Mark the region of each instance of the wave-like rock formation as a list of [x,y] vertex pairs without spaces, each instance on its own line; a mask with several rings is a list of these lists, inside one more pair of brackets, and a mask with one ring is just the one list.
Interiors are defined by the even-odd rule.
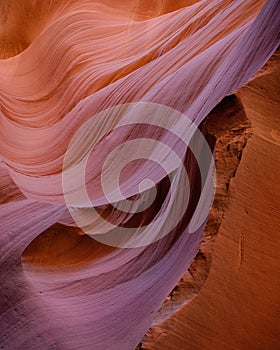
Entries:
[[[217,136],[217,188],[215,200],[212,207],[199,254],[172,293],[165,302],[151,328],[141,343],[138,349],[197,349],[202,347],[208,349],[279,349],[279,259],[277,255],[280,239],[278,232],[280,223],[279,186],[279,129],[280,57],[278,51],[263,69],[244,87],[237,92],[238,98],[228,97],[212,111],[207,122],[210,131]],[[243,104],[243,112],[237,107]]]
[[[271,160],[279,158],[279,121],[274,118],[278,95],[267,97],[270,83],[277,92],[276,83],[263,67],[279,46],[280,4],[278,0],[163,1],[133,0],[46,0],[0,1],[0,173],[0,242],[1,275],[0,306],[0,348],[9,350],[22,349],[94,350],[135,349],[156,318],[157,328],[150,331],[140,346],[144,349],[237,349],[276,349],[277,337],[277,282],[274,278],[276,256],[266,256],[279,241],[273,234],[277,220],[269,222],[269,216],[279,217],[279,205],[274,195],[279,187],[277,169]],[[200,251],[190,271],[200,270],[201,260],[207,275],[198,273],[201,282],[193,286],[193,295],[184,294],[185,301],[198,294],[188,305],[180,300],[158,316],[158,311],[178,282],[185,274],[199,250],[213,197],[214,162],[212,155],[217,153],[217,189],[206,231],[220,230],[209,267],[208,255]],[[219,165],[223,156],[223,145],[233,154],[224,168]],[[256,202],[260,203],[265,224],[260,222]],[[219,203],[223,203],[223,215],[219,218]],[[262,226],[262,233],[257,238],[254,234]],[[263,260],[272,268],[268,274]],[[236,122],[226,123],[232,114]],[[234,193],[227,202],[228,191]],[[258,78],[247,84],[259,72]],[[256,285],[259,278],[264,284]]]

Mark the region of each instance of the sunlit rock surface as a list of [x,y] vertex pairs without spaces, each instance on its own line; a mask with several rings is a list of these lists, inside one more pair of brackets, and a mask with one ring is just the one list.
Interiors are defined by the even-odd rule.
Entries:
[[[279,280],[277,258],[279,216],[279,89],[279,53],[262,69],[279,45],[280,5],[278,0],[260,1],[121,1],[62,1],[0,1],[0,175],[0,260],[0,348],[5,349],[86,349],[103,350],[112,349],[133,350],[138,346],[147,349],[277,349],[279,329]],[[216,156],[216,193],[208,220],[208,210],[213,198],[213,182],[212,151]],[[131,239],[124,238],[125,232],[132,233]]]

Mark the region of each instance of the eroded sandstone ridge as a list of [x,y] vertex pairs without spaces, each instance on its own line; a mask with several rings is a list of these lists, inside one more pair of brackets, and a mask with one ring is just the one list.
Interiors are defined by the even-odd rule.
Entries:
[[[277,251],[280,243],[278,231],[280,223],[279,216],[280,209],[279,200],[279,140],[279,126],[280,61],[278,50],[264,68],[243,88],[237,92],[238,98],[231,96],[224,99],[210,114],[206,120],[209,131],[217,137],[216,152],[217,185],[215,199],[212,206],[199,253],[189,269],[167,299],[152,327],[144,338],[138,349],[194,349],[202,347],[206,349],[278,349],[280,324],[279,319],[279,275]],[[216,294],[216,285],[223,286]],[[197,328],[193,328],[194,317]]]
[[156,326],[168,318],[199,293],[208,276],[211,266],[213,245],[228,206],[230,197],[229,194],[230,182],[235,176],[248,140],[252,135],[252,125],[247,117],[243,106],[240,100],[234,95],[226,97],[215,107],[204,121],[207,131],[216,137],[216,141],[215,160],[216,164],[215,185],[215,197],[208,218],[200,248],[194,260],[188,270],[182,277],[180,281],[171,292],[165,301],[164,305],[159,311],[152,324]]
[[0,268],[0,348],[7,350],[55,349],[60,350],[133,350],[138,346],[144,349],[277,349],[278,315],[277,304],[279,288],[277,274],[277,256],[279,217],[279,122],[276,112],[279,108],[279,54],[272,56],[279,44],[280,4],[278,0],[165,1],[103,0],[2,0],[0,4]]

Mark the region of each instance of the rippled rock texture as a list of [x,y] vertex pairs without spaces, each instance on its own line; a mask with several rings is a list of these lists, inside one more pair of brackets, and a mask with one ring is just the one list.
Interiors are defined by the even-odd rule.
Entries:
[[233,96],[225,98],[211,113],[206,120],[209,131],[217,137],[216,154],[217,184],[215,198],[210,213],[200,250],[191,266],[166,300],[154,321],[152,327],[144,338],[139,349],[197,349],[201,347],[208,349],[278,349],[279,337],[279,274],[277,253],[279,245],[279,175],[279,124],[278,117],[280,85],[280,59],[278,51],[252,81],[237,92],[238,99]]
[[0,349],[121,350],[146,349],[277,349],[279,329],[279,275],[277,251],[279,244],[279,134],[279,52],[272,56],[279,44],[280,4],[278,0],[258,1],[214,1],[52,0],[0,0],[0,229],[0,279]]

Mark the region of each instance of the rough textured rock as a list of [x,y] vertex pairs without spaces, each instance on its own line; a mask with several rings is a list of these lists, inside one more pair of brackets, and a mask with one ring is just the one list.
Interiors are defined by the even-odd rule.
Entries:
[[[199,251],[188,271],[183,275],[180,281],[172,291],[159,311],[153,322],[154,327],[168,318],[199,293],[208,276],[211,265],[214,239],[218,232],[229,203],[229,189],[231,180],[235,177],[237,170],[241,160],[243,151],[246,146],[248,139],[252,136],[251,125],[250,121],[247,117],[243,106],[240,100],[234,94],[223,99],[213,110],[206,119],[204,123],[209,133],[215,136],[216,142],[215,160],[216,164],[215,187],[215,197],[210,211],[203,238]],[[151,335],[152,329],[149,333]]]
[[[244,107],[243,112],[236,115],[236,110],[227,107],[231,102],[221,103],[207,118],[209,128],[217,137],[217,191],[205,234],[205,241],[200,249],[211,255],[211,264],[200,265],[199,269],[208,273],[206,282],[197,296],[189,302],[170,313],[164,322],[159,323],[149,331],[141,344],[141,349],[226,349],[278,349],[280,328],[279,317],[280,313],[279,304],[280,283],[278,250],[280,245],[279,232],[280,223],[279,144],[279,136],[280,57],[278,51],[255,78],[236,94]],[[176,288],[178,299],[185,299],[186,291],[182,292],[180,284]],[[213,233],[217,235],[209,252],[208,231],[212,239]],[[237,117],[231,130],[223,129],[226,124],[230,128],[229,118]],[[193,263],[195,268],[201,257],[201,252]],[[198,284],[201,280],[199,275],[192,284]],[[189,285],[185,287],[192,294],[193,287]],[[248,120],[240,119],[240,115],[247,116]],[[224,118],[218,119],[223,114]]]

